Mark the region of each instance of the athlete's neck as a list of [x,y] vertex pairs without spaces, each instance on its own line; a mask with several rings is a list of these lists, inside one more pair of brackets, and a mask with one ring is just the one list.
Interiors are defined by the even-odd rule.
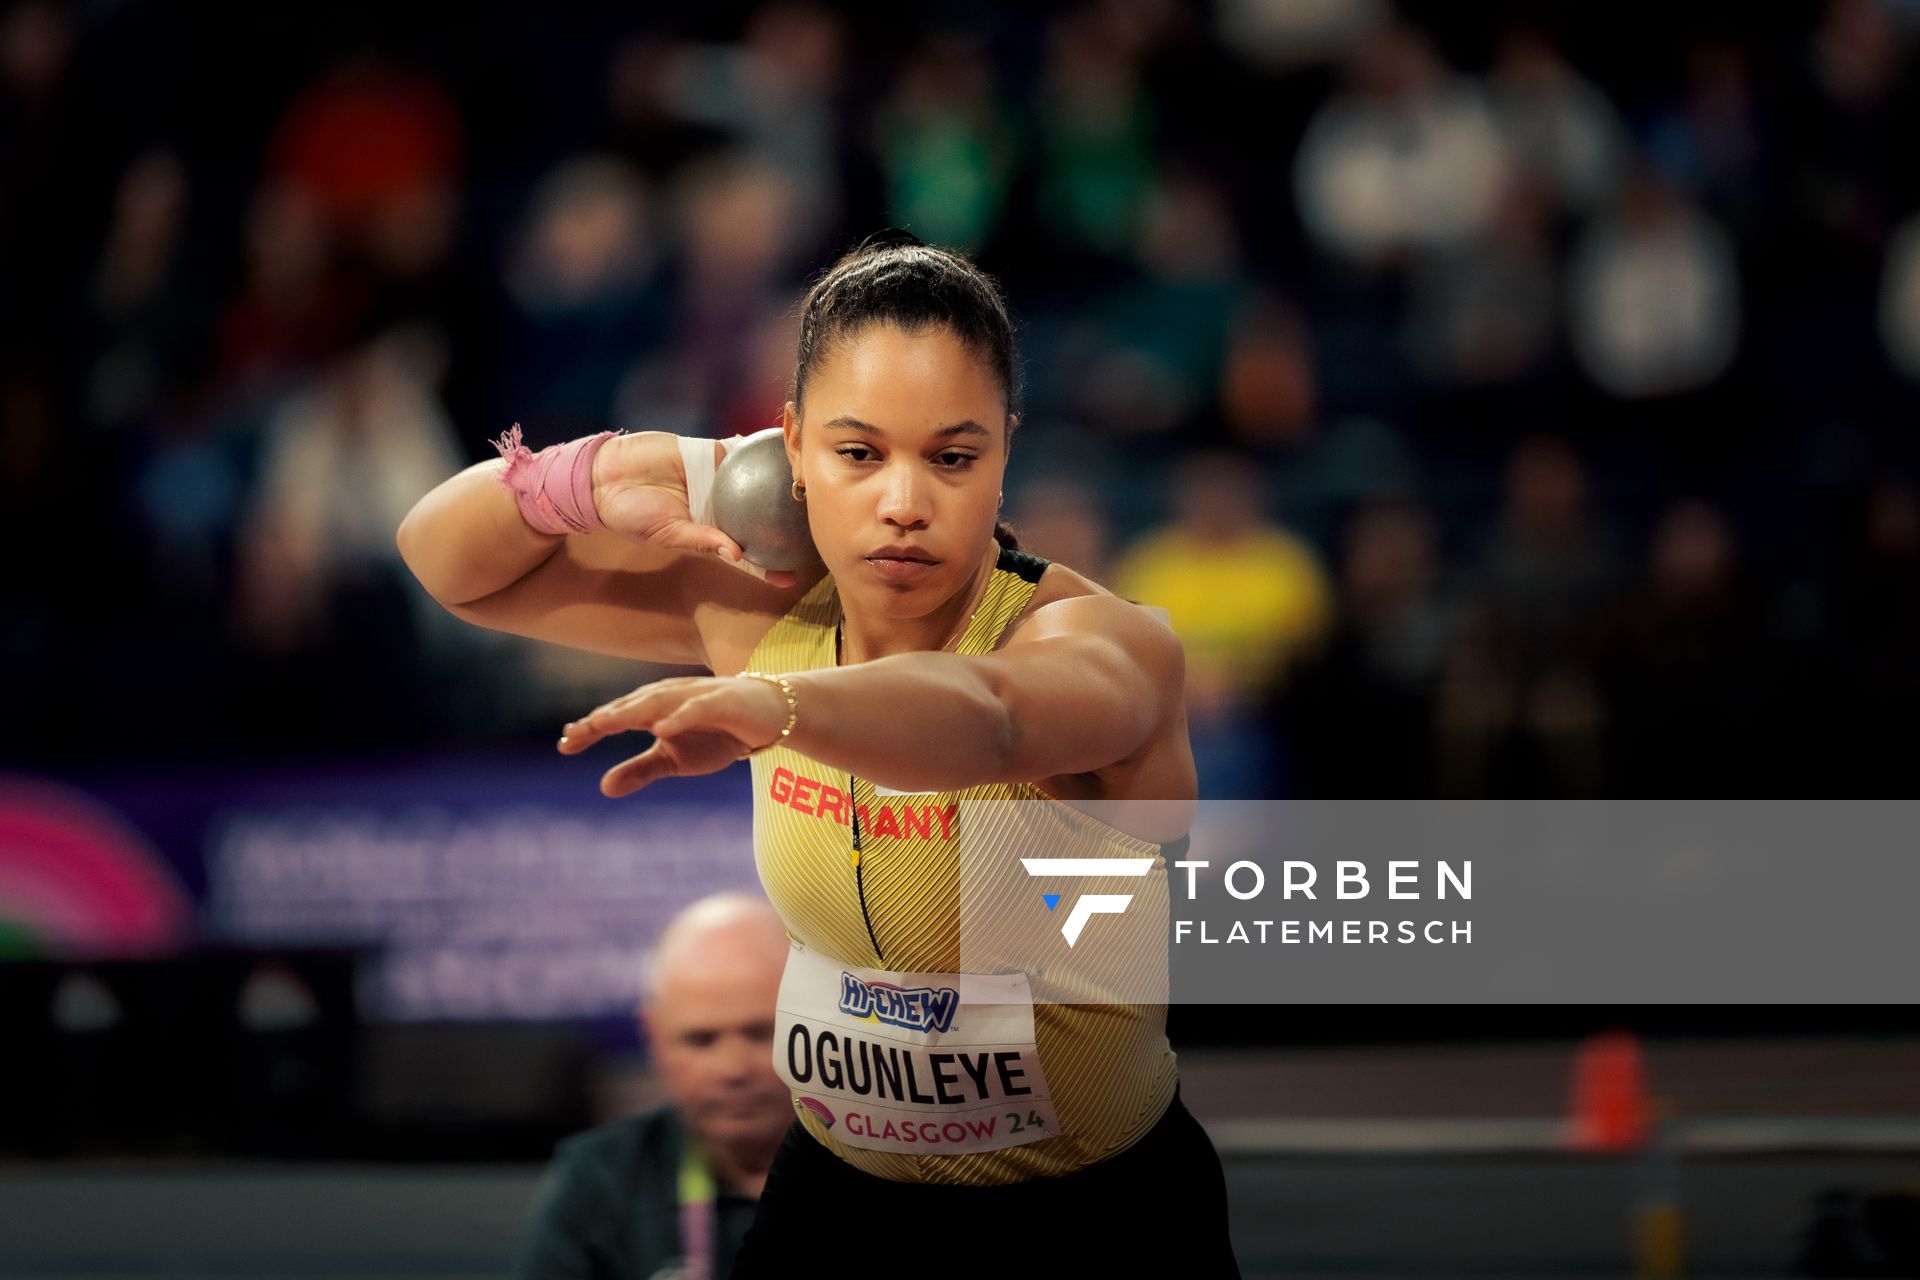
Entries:
[[964,588],[923,617],[902,619],[862,614],[856,602],[841,597],[842,614],[839,661],[844,666],[906,652],[935,650],[956,645],[968,621],[979,605],[999,555],[999,542],[993,540]]

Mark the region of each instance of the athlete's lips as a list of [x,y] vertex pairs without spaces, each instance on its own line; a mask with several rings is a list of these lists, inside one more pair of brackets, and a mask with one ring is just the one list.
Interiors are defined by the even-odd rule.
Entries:
[[894,544],[885,546],[867,554],[866,559],[877,560],[910,561],[931,564],[938,563],[937,558],[933,557],[916,547],[906,544]]
[[939,562],[917,548],[903,544],[880,548],[864,558],[881,580],[899,585],[910,585],[926,581]]

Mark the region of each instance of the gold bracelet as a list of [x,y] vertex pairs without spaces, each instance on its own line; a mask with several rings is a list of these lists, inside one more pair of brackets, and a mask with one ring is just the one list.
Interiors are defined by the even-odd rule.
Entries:
[[750,748],[735,759],[744,760],[784,741],[790,734],[797,720],[797,698],[787,676],[753,671],[742,671],[740,677],[756,679],[776,686],[787,700],[788,714],[786,724],[777,737],[760,746]]

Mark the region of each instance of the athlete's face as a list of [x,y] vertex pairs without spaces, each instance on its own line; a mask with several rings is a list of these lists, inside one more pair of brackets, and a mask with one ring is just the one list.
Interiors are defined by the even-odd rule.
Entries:
[[789,460],[804,486],[813,540],[843,596],[891,618],[921,617],[970,585],[992,538],[1007,459],[1007,399],[991,368],[949,329],[935,325],[913,333],[884,322],[859,330],[825,351],[809,376],[800,420],[790,403],[785,423]]
[[783,955],[751,940],[718,934],[704,946],[699,963],[680,963],[661,975],[641,1015],[666,1092],[698,1134],[715,1143],[776,1141],[793,1119],[790,1093],[774,1072],[772,1062],[774,1015]]

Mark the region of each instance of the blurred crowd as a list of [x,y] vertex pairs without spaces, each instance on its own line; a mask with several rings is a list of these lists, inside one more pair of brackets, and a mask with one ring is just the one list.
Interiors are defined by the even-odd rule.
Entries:
[[545,740],[563,718],[641,677],[632,669],[470,631],[425,600],[397,560],[392,533],[414,500],[517,420],[537,445],[608,427],[722,435],[775,424],[792,367],[794,303],[806,280],[865,234],[890,223],[972,253],[1005,284],[1020,322],[1026,405],[1008,483],[1010,517],[1027,545],[1168,612],[1189,648],[1190,716],[1206,796],[1878,795],[1897,774],[1920,715],[1920,164],[1920,3],[1852,0],[1805,6],[1390,5],[1383,0],[1086,0],[1047,6],[661,5],[644,12],[339,4],[179,14],[158,4],[13,0],[0,15],[0,579],[1,740],[11,759],[82,761]]

